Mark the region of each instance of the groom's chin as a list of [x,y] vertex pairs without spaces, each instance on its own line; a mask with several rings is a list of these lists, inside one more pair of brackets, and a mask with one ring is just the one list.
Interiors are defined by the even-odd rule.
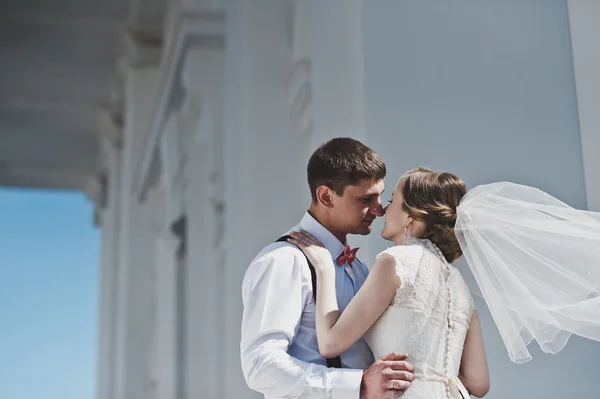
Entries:
[[366,226],[361,226],[355,234],[362,235],[369,235],[372,231],[372,226],[370,225]]

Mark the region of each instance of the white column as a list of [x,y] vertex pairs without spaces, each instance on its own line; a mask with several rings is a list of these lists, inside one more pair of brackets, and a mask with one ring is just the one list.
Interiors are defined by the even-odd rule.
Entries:
[[594,211],[600,211],[600,112],[597,112],[600,108],[600,49],[598,45],[598,37],[600,37],[600,2],[585,0],[568,0],[568,7],[576,91],[585,179],[587,202],[588,209]]
[[179,360],[178,341],[179,337],[178,302],[179,293],[177,289],[180,269],[177,254],[180,242],[166,226],[156,239],[156,279],[155,283],[156,295],[156,338],[154,342],[156,349],[154,359],[154,370],[157,382],[157,399],[177,399]]
[[[310,87],[310,107],[311,122],[309,151],[313,151],[324,142],[335,137],[352,137],[368,144],[365,120],[364,69],[362,15],[362,0],[297,0],[294,9],[294,57],[296,64],[306,65],[308,83]],[[370,260],[368,236],[350,236],[351,244],[360,247],[360,257],[364,260]]]
[[114,399],[114,384],[115,346],[115,339],[116,293],[120,238],[119,229],[119,218],[120,214],[119,203],[119,195],[121,172],[121,149],[114,145],[107,153],[108,163],[108,196],[107,203],[102,219],[102,239],[100,294],[99,343],[97,354],[98,358],[97,383],[97,399]]
[[146,266],[146,278],[148,285],[144,294],[146,303],[147,318],[144,322],[145,328],[145,336],[138,337],[145,343],[142,347],[146,361],[147,379],[150,383],[150,390],[146,394],[147,399],[171,399],[176,398],[176,388],[178,363],[177,340],[178,329],[177,306],[177,282],[178,274],[177,253],[180,243],[166,223],[165,193],[161,184],[157,184],[146,194],[146,199],[139,207],[145,214],[145,223],[149,228],[149,240],[153,244],[145,250],[153,258]]
[[[220,292],[216,286],[216,261],[219,249],[213,246],[219,218],[215,213],[215,191],[222,197],[222,189],[214,191],[216,166],[221,159],[215,152],[220,147],[218,130],[222,112],[220,105],[223,64],[223,18],[215,2],[185,2],[170,5],[164,56],[161,66],[160,89],[156,99],[150,132],[136,178],[135,191],[144,197],[159,178],[164,189],[165,226],[181,228],[178,234],[183,249],[167,261],[171,249],[162,242],[159,257],[164,258],[164,264],[158,265],[165,281],[158,282],[160,294],[170,305],[160,306],[158,349],[168,360],[157,369],[160,399],[171,395],[188,398],[206,396],[219,397],[220,384],[217,379],[221,374],[215,370],[222,358],[216,345],[223,322],[218,325]],[[170,330],[165,324],[169,319],[175,324]],[[206,139],[193,140],[204,131]],[[175,292],[171,291],[173,279],[176,283]],[[174,314],[167,312],[174,306]],[[166,232],[163,241],[170,236]]]
[[191,46],[185,56],[181,79],[186,93],[179,112],[185,182],[184,202],[187,226],[185,267],[186,273],[185,302],[185,341],[184,378],[186,398],[208,397],[213,398],[225,397],[223,391],[228,382],[229,372],[224,373],[223,348],[227,343],[222,339],[224,328],[224,313],[222,267],[219,260],[223,251],[222,241],[223,221],[222,214],[223,190],[222,149],[220,143],[222,131],[222,98],[224,66],[224,48],[220,46]]
[[224,121],[225,243],[227,249],[226,256],[224,278],[226,286],[221,295],[226,311],[223,352],[227,376],[223,384],[223,398],[261,397],[248,389],[241,373],[239,348],[241,315],[241,282],[248,264],[263,246],[275,240],[298,221],[309,204],[309,195],[305,173],[307,159],[297,146],[296,130],[292,128],[288,100],[287,84],[291,68],[289,2],[278,0],[259,0],[250,2],[243,0],[227,0],[225,96],[226,100]]
[[115,385],[114,399],[128,399],[147,395],[153,390],[147,356],[150,334],[150,294],[152,287],[149,270],[152,266],[154,259],[153,250],[155,233],[148,218],[153,214],[152,210],[141,208],[131,189],[131,181],[134,162],[140,155],[142,138],[147,132],[148,120],[153,108],[157,71],[154,67],[130,70],[127,78],[122,173],[119,191],[119,207],[123,210],[119,216],[120,244],[116,296],[116,334]]

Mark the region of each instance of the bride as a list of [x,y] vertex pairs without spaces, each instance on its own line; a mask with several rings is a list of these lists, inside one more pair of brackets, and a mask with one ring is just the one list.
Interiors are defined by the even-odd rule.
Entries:
[[365,283],[340,316],[335,289],[335,267],[330,254],[313,236],[303,231],[292,233],[290,241],[302,250],[315,268],[317,277],[316,330],[321,355],[330,358],[339,355],[364,336],[376,359],[390,352],[407,353],[415,369],[415,379],[403,397],[407,399],[483,397],[489,391],[490,381],[479,319],[467,284],[452,262],[464,254],[499,330],[512,360],[520,363],[531,359],[526,347],[534,338],[545,352],[555,353],[562,349],[572,333],[600,341],[600,300],[598,279],[591,269],[600,265],[600,222],[597,214],[575,210],[539,190],[508,183],[499,183],[477,187],[468,193],[463,181],[455,175],[416,167],[400,179],[387,209],[382,237],[397,244],[380,253]]

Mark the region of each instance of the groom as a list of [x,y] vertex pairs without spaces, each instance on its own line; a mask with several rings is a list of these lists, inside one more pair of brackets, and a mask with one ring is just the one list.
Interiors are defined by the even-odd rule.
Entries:
[[[413,379],[413,369],[403,354],[391,354],[374,362],[372,353],[363,338],[336,359],[324,359],[319,352],[315,328],[314,280],[306,258],[298,248],[287,242],[276,242],[265,247],[252,262],[246,272],[242,287],[243,306],[242,333],[240,346],[242,369],[249,388],[264,394],[267,399],[299,398],[366,399],[394,398],[401,395]],[[336,138],[322,145],[310,158],[307,169],[312,202],[307,212],[294,230],[304,229],[322,242],[336,262],[336,284],[338,304],[342,312],[364,282],[369,270],[346,245],[346,235],[351,234],[370,234],[372,221],[385,213],[379,198],[384,189],[385,165],[377,153],[365,145],[351,138]]]

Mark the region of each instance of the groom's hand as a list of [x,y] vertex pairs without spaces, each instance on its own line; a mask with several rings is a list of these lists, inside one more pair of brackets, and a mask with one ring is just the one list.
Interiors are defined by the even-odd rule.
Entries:
[[373,399],[391,399],[400,397],[411,384],[414,379],[414,369],[412,365],[405,360],[409,357],[406,354],[392,353],[379,359],[363,372],[363,377],[360,392],[360,398]]

